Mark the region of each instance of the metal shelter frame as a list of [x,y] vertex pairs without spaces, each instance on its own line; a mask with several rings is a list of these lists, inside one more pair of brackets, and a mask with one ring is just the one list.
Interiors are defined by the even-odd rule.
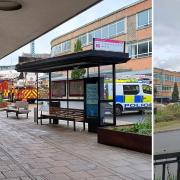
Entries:
[[[49,75],[49,98],[47,99],[39,99],[37,96],[37,124],[38,122],[38,117],[39,119],[38,110],[38,102],[41,101],[48,101],[50,105],[51,101],[67,101],[67,108],[69,108],[69,101],[85,101],[85,98],[86,94],[84,94],[84,99],[70,99],[69,96],[69,70],[73,70],[75,68],[86,68],[87,70],[87,78],[89,78],[89,68],[92,67],[98,67],[98,94],[99,94],[98,99],[98,115],[99,121],[98,126],[103,126],[100,122],[100,107],[101,103],[104,103],[109,102],[113,103],[113,124],[110,125],[116,125],[116,64],[126,63],[129,59],[130,61],[129,55],[128,53],[120,52],[101,51],[91,50],[87,50],[89,51],[85,51],[66,55],[57,57],[48,58],[20,64],[16,65],[16,70],[20,72],[33,72],[37,73],[37,92],[38,90],[38,80],[39,78],[38,73],[48,73]],[[58,71],[67,71],[67,99],[52,99],[51,86],[52,86],[51,73]],[[110,100],[101,99],[100,90],[100,82],[101,72],[100,67],[107,65],[112,65],[112,78],[113,94],[113,98],[114,99]]]

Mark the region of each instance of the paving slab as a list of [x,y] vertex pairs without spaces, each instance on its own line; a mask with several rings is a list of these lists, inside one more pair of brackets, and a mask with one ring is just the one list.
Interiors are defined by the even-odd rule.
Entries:
[[75,133],[71,124],[70,127],[66,127],[66,122],[59,125],[38,125],[33,122],[33,113],[31,113],[28,121],[23,115],[18,119],[12,116],[13,117],[6,118],[5,112],[0,112],[0,179],[37,180],[72,180],[76,179],[91,180],[130,180],[137,179],[151,180],[151,156],[146,154],[136,152],[120,148],[98,144],[96,134],[82,131],[80,126]]

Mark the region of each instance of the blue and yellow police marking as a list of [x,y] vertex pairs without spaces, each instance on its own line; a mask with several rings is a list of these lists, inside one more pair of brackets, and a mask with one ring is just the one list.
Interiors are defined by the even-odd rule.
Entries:
[[133,95],[126,95],[125,98],[125,103],[134,103],[135,101],[135,96]]
[[148,95],[144,95],[143,100],[144,103],[147,103],[148,101],[148,103],[152,102],[152,96]]
[[[121,103],[151,103],[152,101],[152,96],[150,95],[117,95],[116,98],[116,102]],[[112,97],[111,98],[112,100]]]

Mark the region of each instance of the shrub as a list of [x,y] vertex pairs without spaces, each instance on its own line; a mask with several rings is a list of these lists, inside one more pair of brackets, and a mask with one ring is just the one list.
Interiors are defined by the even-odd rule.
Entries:
[[180,105],[176,103],[177,104],[170,104],[164,107],[158,107],[157,110],[157,114],[155,116],[155,121],[158,122],[163,122],[175,120],[180,118]]
[[116,131],[127,132],[140,134],[145,135],[151,135],[152,131],[151,115],[152,114],[147,114],[146,113],[145,118],[143,122],[139,122],[131,126],[127,126],[123,127],[122,126],[116,127],[113,129]]

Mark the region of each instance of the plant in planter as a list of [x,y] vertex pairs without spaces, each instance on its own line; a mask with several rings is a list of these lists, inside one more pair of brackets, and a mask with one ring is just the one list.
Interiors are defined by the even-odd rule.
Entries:
[[98,142],[103,144],[116,146],[125,148],[137,151],[151,154],[151,142],[152,144],[151,135],[152,130],[151,119],[151,114],[150,117],[148,115],[143,122],[138,123],[131,125],[125,125],[113,127],[99,128],[98,131]]
[[151,135],[152,131],[152,126],[150,121],[145,121],[143,122],[137,123],[131,126],[123,126],[125,127],[121,126],[112,128],[116,131],[127,132],[132,133],[136,133],[142,135]]

